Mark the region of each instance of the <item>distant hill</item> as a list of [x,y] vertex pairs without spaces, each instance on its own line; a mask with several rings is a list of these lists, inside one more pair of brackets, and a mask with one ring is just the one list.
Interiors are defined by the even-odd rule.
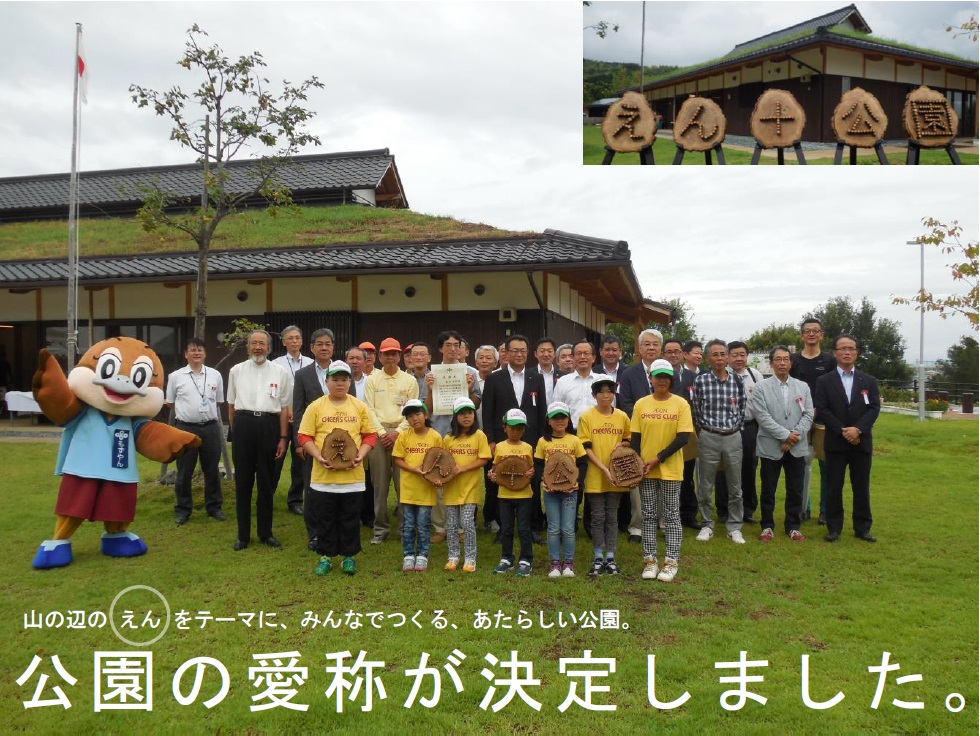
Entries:
[[[602,98],[616,96],[617,92],[627,87],[638,85],[640,81],[640,64],[613,62],[607,62],[583,59],[583,105]],[[644,81],[675,70],[680,67],[668,65],[645,66]]]

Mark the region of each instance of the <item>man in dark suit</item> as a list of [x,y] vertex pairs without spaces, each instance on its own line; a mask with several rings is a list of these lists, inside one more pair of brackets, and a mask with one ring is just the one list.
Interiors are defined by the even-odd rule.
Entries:
[[599,352],[599,358],[593,366],[593,372],[607,375],[617,382],[617,393],[622,374],[626,367],[621,361],[622,353],[621,339],[613,334],[607,334],[602,337]]
[[553,399],[554,387],[558,379],[565,374],[555,363],[557,345],[552,338],[546,336],[539,339],[535,345],[534,355],[537,364],[536,369],[544,378],[548,405]]
[[[664,356],[671,364],[675,372],[671,392],[683,398],[690,404],[692,400],[693,387],[696,374],[686,368],[683,359],[683,344],[677,339],[667,339],[663,346]],[[694,479],[696,463],[696,455],[684,461],[684,472],[680,495],[680,514],[682,526],[700,530],[701,524],[697,520],[698,507]]]
[[[332,359],[334,344],[334,336],[331,330],[322,327],[311,334],[311,352],[314,358],[313,363],[297,371],[294,376],[293,399],[293,416],[297,427],[301,424],[303,416],[308,406],[325,394],[326,371]],[[307,457],[302,448],[297,448],[297,454],[303,459],[303,511],[309,506],[304,502],[309,498],[312,467],[312,458]],[[304,520],[312,542],[313,526],[304,512]],[[353,383],[350,391],[353,396]]]
[[[520,335],[513,335],[505,343],[509,361],[507,366],[489,374],[485,380],[482,406],[483,428],[490,442],[491,454],[495,444],[506,440],[503,424],[503,416],[509,409],[520,408],[528,418],[523,440],[534,448],[541,436],[546,423],[547,404],[544,378],[537,370],[527,369],[528,339]],[[544,515],[541,508],[540,481],[532,481],[532,497],[531,526],[536,538],[540,538],[539,532],[544,528]]]
[[825,448],[827,475],[827,541],[836,542],[839,538],[844,522],[843,491],[845,471],[849,469],[853,498],[852,522],[856,538],[869,542],[877,541],[871,534],[872,518],[870,503],[870,475],[873,449],[872,428],[880,411],[880,394],[875,378],[855,368],[860,348],[858,340],[853,335],[843,334],[835,338],[833,351],[838,367],[817,380],[814,402],[817,413],[826,427]]

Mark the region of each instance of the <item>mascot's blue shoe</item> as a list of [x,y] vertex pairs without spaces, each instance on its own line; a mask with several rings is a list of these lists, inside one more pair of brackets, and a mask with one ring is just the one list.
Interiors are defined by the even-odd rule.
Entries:
[[71,540],[65,539],[63,540],[46,540],[42,542],[32,562],[32,566],[36,569],[47,569],[65,566],[69,565],[73,559]]
[[129,532],[123,532],[119,533],[102,533],[101,551],[104,555],[116,557],[134,557],[142,555],[147,552],[147,546],[143,540],[136,534]]

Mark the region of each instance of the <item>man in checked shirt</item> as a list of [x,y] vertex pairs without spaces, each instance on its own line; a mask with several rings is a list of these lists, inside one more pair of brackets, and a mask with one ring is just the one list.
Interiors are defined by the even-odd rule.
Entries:
[[726,523],[727,537],[737,544],[745,544],[741,530],[743,513],[741,481],[742,447],[741,431],[745,416],[746,397],[741,380],[728,366],[728,348],[724,341],[716,339],[709,342],[705,348],[711,370],[700,373],[694,381],[692,408],[699,439],[698,475],[699,479],[698,499],[703,525],[697,537],[698,541],[708,542],[714,535],[713,502],[713,490],[718,466],[723,460],[728,489],[728,519]]

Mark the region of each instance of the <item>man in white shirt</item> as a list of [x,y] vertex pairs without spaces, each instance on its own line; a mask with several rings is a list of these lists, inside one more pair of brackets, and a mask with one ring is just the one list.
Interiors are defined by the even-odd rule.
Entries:
[[554,387],[558,380],[564,373],[556,367],[555,362],[557,346],[554,340],[548,337],[542,337],[537,341],[534,353],[538,371],[544,378],[548,405],[553,402]]
[[171,373],[167,380],[166,401],[175,410],[175,427],[200,436],[202,443],[199,448],[189,448],[176,460],[177,470],[175,485],[175,519],[178,526],[186,523],[193,512],[192,478],[199,457],[204,480],[205,506],[208,516],[219,521],[227,520],[222,508],[223,499],[218,466],[224,441],[224,431],[217,407],[224,402],[223,378],[219,372],[204,365],[206,353],[204,340],[191,336],[187,341],[184,353],[188,365]]
[[585,340],[581,340],[573,346],[572,353],[575,371],[558,379],[554,393],[554,400],[562,402],[568,405],[572,413],[572,425],[577,427],[579,419],[583,412],[597,404],[591,390],[592,384],[597,375],[593,371],[595,353],[593,345]]
[[[288,451],[276,464],[273,487],[277,489],[286,456],[290,457],[291,463],[289,488],[287,492],[287,508],[298,515],[302,515],[302,508],[304,488],[303,475],[303,458],[297,453],[296,430],[302,418],[293,416],[292,398],[290,394],[288,412]],[[296,372],[314,362],[312,358],[301,354],[303,338],[301,329],[295,325],[289,325],[280,332],[281,342],[287,351],[285,355],[276,358],[271,362],[282,367],[290,376],[294,387]]]
[[238,524],[238,536],[233,548],[237,551],[245,549],[250,541],[253,485],[257,486],[256,510],[258,538],[269,547],[281,547],[280,542],[272,535],[273,499],[275,488],[273,481],[276,461],[285,455],[288,439],[288,409],[291,392],[291,376],[279,366],[267,360],[272,340],[266,330],[252,330],[245,341],[249,359],[234,366],[229,373],[228,402],[234,411],[229,411],[229,432],[231,436],[236,490],[236,513]]

